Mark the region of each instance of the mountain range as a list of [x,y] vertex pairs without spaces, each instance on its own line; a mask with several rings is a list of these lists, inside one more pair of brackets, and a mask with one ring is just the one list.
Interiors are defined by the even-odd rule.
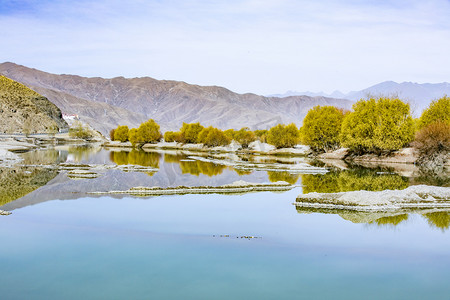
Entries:
[[223,129],[249,127],[253,129],[266,129],[280,123],[294,123],[300,126],[302,121],[309,109],[317,105],[331,105],[346,109],[351,109],[352,101],[327,97],[291,96],[282,98],[274,97],[266,97],[250,93],[244,94],[235,93],[225,88],[216,86],[200,86],[178,81],[158,80],[149,77],[137,78],[127,78],[119,77],[108,79],[97,77],[89,78],[73,75],[56,75],[8,62],[0,64],[0,74],[17,81],[25,85],[46,97],[65,113],[70,114],[77,114],[81,120],[88,123],[94,128],[105,134],[120,124],[136,127],[145,120],[152,118],[160,124],[162,131],[169,130],[178,130],[184,122],[199,122],[206,126],[210,125]]
[[354,91],[347,93],[343,93],[339,91],[334,91],[333,93],[329,94],[321,92],[303,92],[289,91],[283,94],[270,95],[273,97],[283,97],[299,95],[307,95],[313,97],[321,96],[326,97],[341,98],[356,101],[369,96],[396,96],[410,104],[412,109],[413,114],[418,118],[424,109],[434,100],[450,94],[450,83],[446,82],[433,84],[429,83],[418,84],[420,83],[406,82],[398,83],[391,81],[386,81],[359,91]]

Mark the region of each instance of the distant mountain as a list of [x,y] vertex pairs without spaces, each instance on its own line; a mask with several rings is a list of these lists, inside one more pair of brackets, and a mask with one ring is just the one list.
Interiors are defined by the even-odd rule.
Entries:
[[348,100],[323,97],[293,96],[282,98],[261,96],[253,94],[237,94],[225,88],[216,86],[201,86],[188,84],[184,82],[164,80],[157,80],[149,77],[128,79],[121,77],[106,79],[97,77],[93,78],[88,78],[72,75],[56,75],[29,68],[11,63],[2,63],[0,67],[0,73],[22,83],[46,96],[66,113],[78,114],[81,119],[105,134],[120,123],[136,128],[144,120],[154,118],[161,126],[162,130],[175,130],[181,127],[183,122],[200,122],[204,125],[210,125],[224,129],[233,128],[237,129],[247,126],[253,129],[264,129],[279,123],[289,123],[294,122],[299,126],[309,109],[317,105],[332,105],[343,108],[350,108],[352,103]]
[[422,113],[423,109],[427,108],[431,101],[440,98],[445,95],[450,95],[450,83],[447,82],[434,84],[426,83],[421,84],[410,82],[397,83],[392,81],[387,81],[359,91],[353,91],[346,94],[336,91],[331,94],[327,94],[322,92],[317,93],[309,92],[299,92],[289,91],[284,94],[276,95],[282,97],[287,95],[291,96],[298,95],[319,96],[341,98],[348,99],[354,101],[365,98],[369,95],[376,96],[390,96],[395,95],[411,104],[411,107],[415,115],[418,116]]
[[4,76],[0,76],[0,133],[20,133],[24,132],[33,133],[44,133],[55,132],[59,129],[68,127],[67,123],[63,120],[61,110],[46,98],[22,84]]
[[395,95],[411,104],[411,108],[416,116],[420,116],[423,110],[428,107],[432,100],[438,99],[445,95],[450,95],[450,83],[439,83],[435,84],[425,83],[422,84],[409,82],[398,83],[391,81],[386,81],[363,90],[349,93],[344,98],[355,101],[368,96],[369,95],[377,96],[382,95],[386,96]]
[[277,97],[281,98],[291,96],[299,96],[303,95],[313,97],[326,97],[344,99],[346,98],[346,94],[343,93],[339,91],[334,91],[333,93],[329,94],[322,92],[312,92],[308,91],[304,92],[288,91],[286,93],[282,94],[276,94],[268,95],[268,97]]

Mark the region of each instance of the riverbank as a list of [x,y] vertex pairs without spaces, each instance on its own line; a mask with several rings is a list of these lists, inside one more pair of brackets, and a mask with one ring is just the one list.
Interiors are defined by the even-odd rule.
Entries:
[[[240,144],[233,141],[232,143],[226,146],[208,147],[202,144],[186,144],[174,142],[169,143],[165,142],[161,142],[153,144],[148,143],[142,146],[142,150],[178,150],[198,152],[209,152],[232,153],[260,154],[276,155],[305,156],[309,155],[312,152],[308,146],[298,145],[293,148],[285,148],[277,149],[272,145],[258,141],[255,141],[249,144],[248,148],[243,149]],[[118,148],[119,149],[133,149],[137,148],[129,142],[109,141],[103,143],[103,147],[110,149]]]
[[68,133],[63,133],[54,135],[42,134],[26,136],[24,135],[0,135],[0,166],[11,166],[22,161],[22,158],[17,154],[34,150],[51,147],[63,145],[78,146],[99,145],[105,141],[98,139],[88,141],[81,139],[70,137]]

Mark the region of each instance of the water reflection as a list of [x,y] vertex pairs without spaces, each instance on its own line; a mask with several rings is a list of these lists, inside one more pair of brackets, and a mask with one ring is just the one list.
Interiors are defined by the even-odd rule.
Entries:
[[330,193],[352,191],[360,190],[375,191],[379,191],[389,189],[395,189],[399,190],[407,188],[409,186],[409,182],[408,178],[390,172],[385,169],[372,169],[356,168],[356,169],[337,171],[332,171],[326,174],[320,175],[313,175],[307,174],[302,176],[303,192],[306,193],[314,192],[325,193]]
[[72,146],[67,148],[68,157],[67,158],[68,160],[79,163],[80,162],[84,161],[89,160],[89,158],[93,156],[97,153],[101,151],[101,147],[92,147],[88,145],[86,146]]
[[422,210],[414,209],[404,210],[400,212],[370,212],[346,210],[304,207],[296,207],[297,212],[300,214],[318,213],[323,214],[332,214],[340,216],[343,219],[355,223],[367,224],[371,226],[381,227],[394,228],[407,221],[411,214],[417,214],[421,216],[426,220],[430,227],[444,231],[448,230],[450,227],[450,211],[446,210],[434,210],[430,212],[430,210],[420,211]]
[[443,168],[436,170],[424,168],[419,168],[418,176],[414,179],[415,183],[420,184],[449,187],[450,185],[450,174],[448,169]]
[[401,214],[399,215],[382,217],[371,222],[368,223],[371,224],[375,224],[379,226],[396,226],[402,222],[407,220],[409,216],[408,214]]
[[112,161],[118,165],[138,165],[148,167],[159,168],[161,154],[156,152],[147,152],[133,149],[133,150],[129,152],[123,151],[118,152],[110,151],[110,157],[111,161]]
[[0,168],[0,206],[4,205],[24,196],[40,187],[45,185],[57,175],[58,171],[54,169],[35,167],[15,167],[13,168]]
[[424,216],[427,220],[429,225],[432,227],[438,228],[444,231],[450,228],[450,212],[444,211],[440,211],[442,212],[435,212],[424,214]]
[[49,149],[44,151],[32,151],[21,154],[23,160],[20,164],[27,165],[50,165],[62,163],[66,161],[68,157],[67,151],[61,151],[53,149]]
[[294,174],[287,172],[282,172],[268,171],[268,177],[271,182],[283,181],[293,184],[297,183],[298,180],[300,176],[300,174]]
[[199,176],[201,173],[210,177],[215,176],[222,174],[225,169],[229,169],[227,166],[214,164],[214,163],[202,161],[187,159],[187,156],[183,154],[164,154],[164,163],[178,163],[181,170],[182,174],[189,174]]

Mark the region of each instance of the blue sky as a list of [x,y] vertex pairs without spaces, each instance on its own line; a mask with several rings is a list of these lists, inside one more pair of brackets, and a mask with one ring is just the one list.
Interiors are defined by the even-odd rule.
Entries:
[[261,94],[282,93],[288,90],[307,91],[359,90],[386,80],[438,83],[450,80],[450,0],[414,1],[365,1],[351,0],[299,1],[277,0],[257,1],[253,0],[209,1],[155,1],[133,0],[64,1],[0,0],[0,42],[0,62],[9,61],[50,72],[105,77],[123,76],[128,77],[150,76],[159,79],[174,79],[202,85],[220,85],[240,93],[251,92]]

